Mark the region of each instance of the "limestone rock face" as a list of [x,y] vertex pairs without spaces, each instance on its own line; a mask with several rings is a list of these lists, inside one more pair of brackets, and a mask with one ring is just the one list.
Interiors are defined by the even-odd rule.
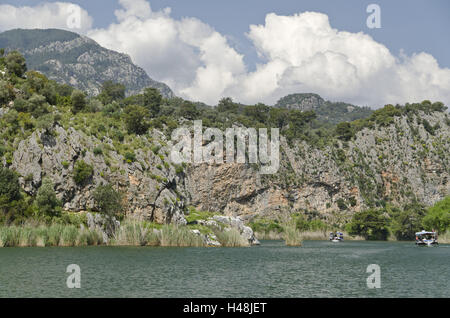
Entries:
[[[184,217],[183,210],[186,203],[182,189],[177,190],[177,185],[184,182],[182,174],[177,175],[173,166],[164,166],[161,157],[156,155],[151,151],[145,152],[141,150],[136,151],[136,162],[127,162],[123,156],[112,150],[106,155],[95,156],[93,150],[100,141],[72,128],[65,130],[61,127],[56,126],[52,135],[42,131],[35,131],[28,139],[21,141],[17,149],[14,153],[11,168],[20,174],[19,182],[25,191],[32,195],[36,193],[40,186],[44,176],[50,177],[54,184],[58,198],[62,200],[65,210],[77,212],[95,209],[93,194],[96,187],[102,184],[110,184],[124,196],[124,205],[128,214],[146,219],[151,219],[161,224],[166,223],[186,224]],[[81,186],[76,184],[73,178],[75,165],[78,160],[82,160],[93,167],[94,173],[87,183]],[[105,139],[104,143],[111,142]]]
[[[274,175],[261,175],[258,165],[242,164],[206,164],[189,165],[181,172],[176,170],[167,157],[171,149],[171,143],[161,131],[153,130],[149,137],[137,137],[144,148],[135,151],[136,161],[128,162],[115,149],[110,139],[99,140],[73,128],[54,127],[52,134],[37,130],[28,138],[20,142],[13,156],[10,168],[19,173],[21,186],[28,194],[36,194],[45,175],[53,180],[58,197],[64,204],[64,209],[72,211],[84,211],[95,208],[92,193],[98,185],[108,183],[124,194],[124,205],[129,215],[161,223],[187,224],[184,215],[187,206],[194,206],[197,210],[216,212],[232,218],[212,219],[207,222],[225,222],[238,228],[249,240],[253,240],[252,233],[243,227],[243,223],[259,216],[271,217],[294,212],[310,213],[332,221],[342,220],[361,210],[387,202],[399,206],[415,200],[428,206],[432,205],[450,193],[450,132],[448,114],[435,112],[395,118],[394,122],[386,127],[366,128],[357,133],[356,138],[347,142],[337,141],[321,147],[301,142],[290,144],[282,137],[280,148],[280,170]],[[79,159],[94,167],[94,174],[84,186],[77,185],[73,180],[74,166]],[[109,150],[101,155],[95,155],[94,150],[99,144],[110,145]],[[437,129],[431,135],[420,122],[424,120]],[[149,149],[155,144],[160,145],[159,156]]]
[[[278,173],[271,175],[259,175],[259,169],[247,164],[231,164],[215,165],[205,164],[191,165],[187,171],[186,186],[191,198],[190,203],[199,210],[219,211],[228,216],[240,216],[244,221],[257,216],[269,216],[283,213],[302,212],[315,213],[326,218],[337,219],[345,218],[374,204],[389,201],[395,205],[401,205],[416,200],[428,206],[432,205],[450,193],[450,131],[445,113],[434,113],[426,114],[421,112],[418,116],[406,117],[395,117],[395,122],[387,127],[366,128],[356,134],[356,138],[346,143],[340,142],[320,148],[302,141],[291,146],[281,137],[281,165]],[[440,127],[433,135],[426,131],[421,122],[426,119],[432,127]]]

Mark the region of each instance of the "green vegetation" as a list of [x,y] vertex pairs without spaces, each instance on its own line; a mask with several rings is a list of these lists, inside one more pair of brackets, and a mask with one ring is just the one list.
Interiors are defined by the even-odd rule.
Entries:
[[88,180],[92,177],[94,170],[92,166],[87,164],[86,162],[82,160],[78,160],[75,165],[74,170],[74,175],[73,177],[76,184],[80,186],[84,185]]
[[358,235],[362,236],[367,240],[386,240],[389,234],[388,225],[388,220],[381,210],[368,210],[363,212],[355,213],[353,216],[351,222],[347,226],[347,230],[350,235]]
[[442,201],[437,202],[434,206],[429,208],[425,216],[422,221],[424,228],[431,230],[435,230],[442,234],[446,232],[450,232],[450,196],[446,196]]
[[302,244],[302,235],[295,222],[291,221],[287,221],[283,226],[284,231],[284,236],[285,244],[288,246],[301,246]]
[[72,107],[72,112],[75,114],[84,110],[87,104],[85,95],[82,91],[78,90],[74,90],[71,95]]
[[99,185],[95,190],[93,195],[98,211],[105,216],[106,220],[106,231],[109,236],[113,235],[115,229],[114,218],[121,218],[123,213],[122,198],[120,194],[110,185]]
[[50,178],[43,178],[42,184],[37,193],[36,198],[36,203],[40,216],[51,219],[55,217],[60,217],[62,209],[62,205],[61,201],[57,199],[53,183]]
[[14,75],[18,77],[22,77],[26,71],[27,70],[25,58],[17,51],[12,51],[4,58],[5,65],[10,74]]

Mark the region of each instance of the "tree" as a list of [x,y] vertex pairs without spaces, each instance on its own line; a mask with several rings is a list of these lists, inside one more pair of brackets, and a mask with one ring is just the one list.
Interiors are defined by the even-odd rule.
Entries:
[[393,234],[397,240],[414,240],[416,231],[420,231],[423,217],[424,217],[425,211],[424,207],[418,204],[410,204],[401,209],[394,209],[388,214],[392,215],[391,230]]
[[12,51],[5,57],[5,61],[6,67],[9,73],[12,74],[16,75],[18,77],[22,77],[25,73],[27,69],[25,58],[17,51]]
[[47,114],[40,117],[39,118],[36,123],[36,127],[39,129],[44,129],[45,133],[49,133],[52,131],[55,121],[55,116],[52,114]]
[[106,231],[110,236],[114,233],[115,229],[115,224],[114,220],[121,214],[123,210],[122,201],[121,195],[115,190],[114,190],[112,186],[108,184],[109,185],[101,185],[96,188],[93,195],[96,206],[99,212],[103,214],[106,218]]
[[6,104],[13,99],[14,95],[13,91],[12,86],[5,81],[1,80],[0,81],[0,107]]
[[349,141],[353,136],[354,133],[353,132],[351,124],[347,122],[341,122],[343,123],[339,123],[336,127],[336,135],[337,135],[339,139],[341,139],[345,141]]
[[127,129],[129,133],[142,134],[146,133],[149,127],[148,119],[149,115],[149,110],[141,106],[134,105],[130,105],[125,108],[124,113],[124,118]]
[[0,196],[2,200],[8,202],[20,200],[22,197],[20,191],[20,186],[17,174],[12,171],[8,168],[0,167]]
[[146,88],[144,91],[143,97],[144,105],[150,112],[153,117],[155,117],[160,111],[160,109],[162,101],[162,96],[158,90],[154,88]]
[[102,84],[102,88],[101,92],[98,97],[101,102],[106,105],[107,104],[112,103],[110,102],[121,100],[125,98],[125,92],[126,88],[125,85],[111,81],[106,81]]
[[221,99],[218,104],[217,109],[220,112],[225,112],[236,113],[239,107],[238,104],[234,103],[232,99],[230,97],[226,97]]
[[86,100],[86,96],[82,91],[78,90],[74,90],[71,95],[72,107],[72,112],[75,114],[85,109],[85,108],[87,104]]
[[422,222],[423,226],[427,230],[436,230],[440,232],[438,233],[443,233],[450,229],[450,196],[447,196],[442,200],[438,202],[432,207],[429,208]]
[[48,105],[44,96],[34,93],[28,100],[26,103],[29,114],[30,113],[36,118],[37,118],[45,114],[49,113]]
[[351,221],[347,226],[347,230],[350,235],[359,235],[363,236],[366,240],[386,240],[389,234],[388,229],[388,221],[381,210],[368,210],[354,214]]
[[74,180],[76,184],[80,186],[85,184],[91,177],[92,176],[94,171],[92,166],[87,164],[87,163],[82,160],[80,160],[76,162],[74,169]]
[[0,215],[0,222],[6,222],[8,223],[18,218],[25,213],[26,208],[24,204],[20,190],[20,186],[17,174],[7,168],[1,167],[0,165],[0,211],[3,211]]
[[54,186],[50,178],[43,178],[42,184],[37,193],[36,198],[36,204],[41,215],[48,217],[57,217],[61,215],[62,204],[60,200],[58,200],[56,194],[54,190]]
[[178,115],[187,119],[192,120],[196,119],[199,114],[199,112],[195,104],[189,101],[183,101],[183,102],[178,110]]

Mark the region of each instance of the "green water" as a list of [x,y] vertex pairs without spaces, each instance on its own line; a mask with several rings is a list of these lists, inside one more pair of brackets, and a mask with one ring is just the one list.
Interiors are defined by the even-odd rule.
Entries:
[[[246,248],[194,248],[110,247],[48,248],[0,248],[0,297],[450,297],[450,245],[442,245],[436,248],[416,247],[413,242],[352,242],[334,243],[322,241],[306,241],[303,247],[287,247],[278,241],[263,241],[261,246]],[[65,285],[68,275],[65,268],[70,264],[78,264],[81,269],[81,289],[70,289]],[[379,264],[381,271],[381,289],[368,289],[366,282],[369,275],[366,271],[368,264]]]

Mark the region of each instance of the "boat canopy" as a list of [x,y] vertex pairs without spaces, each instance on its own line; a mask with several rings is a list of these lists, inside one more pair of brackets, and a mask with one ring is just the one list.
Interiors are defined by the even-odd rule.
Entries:
[[422,232],[416,232],[415,234],[416,236],[423,235],[436,235],[436,232],[420,231]]

